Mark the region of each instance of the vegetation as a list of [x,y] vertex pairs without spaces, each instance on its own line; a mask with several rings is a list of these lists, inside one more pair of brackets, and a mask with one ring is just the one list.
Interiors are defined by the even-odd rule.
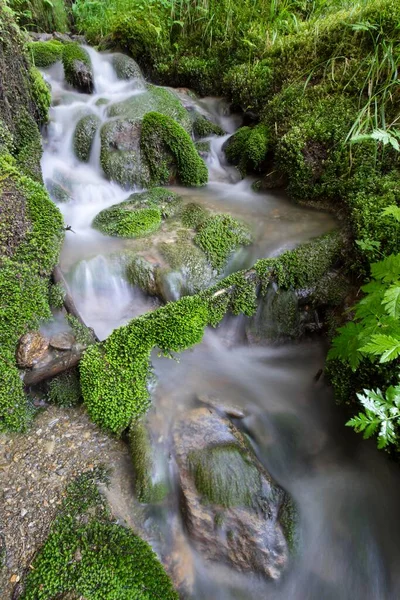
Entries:
[[92,471],[80,475],[76,480],[69,484],[58,515],[53,523],[48,537],[43,547],[35,557],[32,566],[26,578],[26,586],[21,598],[25,600],[49,600],[69,594],[73,597],[83,595],[89,600],[145,600],[150,598],[168,600],[177,600],[178,596],[157,557],[148,544],[128,529],[114,523],[103,496],[98,491],[98,483],[107,483],[107,477],[103,469],[98,467]]
[[76,43],[69,43],[64,45],[62,59],[66,81],[78,90],[84,92],[91,93],[93,90],[93,78],[91,62],[89,55],[86,50]]
[[50,1],[40,0],[9,0],[9,5],[14,11],[17,23],[22,27],[31,30],[46,32],[54,32],[52,31],[65,32],[68,30],[68,15],[65,0],[54,0]]
[[62,407],[70,407],[78,404],[81,398],[81,392],[78,374],[76,370],[74,369],[62,374],[52,379],[48,385],[48,397],[51,402]]
[[88,162],[96,133],[100,125],[101,121],[96,115],[88,115],[81,118],[78,122],[74,133],[73,142],[74,152],[78,159],[84,162]]
[[251,243],[251,234],[247,227],[230,216],[226,214],[222,214],[210,217],[200,225],[199,230],[195,238],[195,242],[205,253],[212,266],[219,271],[221,271],[234,250]]
[[63,44],[55,39],[47,42],[33,42],[29,44],[28,49],[33,61],[34,65],[39,68],[46,68],[61,60],[63,52]]
[[162,501],[167,493],[167,486],[165,481],[155,481],[154,456],[154,448],[153,450],[150,434],[144,422],[138,421],[131,424],[129,431],[129,441],[133,463],[135,471],[135,491],[139,501],[145,503],[154,503]]

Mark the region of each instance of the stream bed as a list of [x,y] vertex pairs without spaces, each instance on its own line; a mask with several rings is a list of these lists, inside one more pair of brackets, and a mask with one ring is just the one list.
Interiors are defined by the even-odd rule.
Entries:
[[[389,463],[385,455],[344,428],[344,418],[335,406],[328,387],[313,378],[324,365],[325,347],[320,341],[254,347],[243,343],[245,318],[227,319],[217,331],[207,331],[203,343],[172,361],[154,356],[153,362],[158,382],[151,411],[160,424],[159,441],[168,460],[159,465],[171,488],[167,502],[145,506],[145,521],[139,527],[168,566],[170,553],[193,600],[362,600],[394,600],[400,597],[400,576],[398,569],[400,530],[398,515],[400,488],[397,468]],[[215,397],[219,403],[237,406],[244,414],[239,423],[263,466],[294,499],[298,511],[297,549],[280,581],[268,582],[254,574],[240,574],[218,562],[207,560],[192,546],[181,520],[172,442],[175,423],[200,404],[203,396]],[[65,83],[61,63],[44,72],[52,88],[53,102],[42,164],[44,180],[67,185],[72,201],[58,204],[68,227],[60,264],[77,305],[88,325],[104,340],[118,326],[155,307],[155,300],[128,282],[116,255],[139,248],[137,241],[108,237],[91,228],[92,220],[101,210],[126,199],[133,192],[106,180],[100,166],[100,139],[97,133],[88,164],[77,161],[71,145],[77,121],[86,114],[96,114],[104,123],[107,105],[143,92],[143,82],[117,80],[109,55],[89,50],[93,65],[96,91],[92,96],[76,93]],[[197,202],[219,212],[227,212],[247,223],[253,232],[254,244],[236,254],[221,276],[236,269],[249,267],[259,258],[273,256],[336,227],[332,215],[293,205],[281,192],[257,193],[252,190],[252,179],[241,180],[236,170],[226,164],[221,146],[241,123],[222,99],[208,98],[198,101],[186,95],[184,102],[210,117],[227,131],[227,136],[211,138],[207,161],[210,183],[202,189],[174,187],[186,202]],[[132,514],[138,513],[132,496]],[[168,230],[156,235],[168,235]]]

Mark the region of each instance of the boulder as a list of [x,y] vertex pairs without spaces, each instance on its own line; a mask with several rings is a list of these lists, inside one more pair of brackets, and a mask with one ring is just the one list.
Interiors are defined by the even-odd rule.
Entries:
[[208,262],[204,253],[192,243],[192,239],[179,238],[170,243],[164,242],[158,245],[158,249],[160,253],[169,265],[172,271],[181,275],[179,279],[179,291],[178,296],[185,295],[193,295],[210,286],[214,279],[216,273]]
[[160,267],[157,263],[153,263],[140,256],[136,256],[130,260],[126,266],[126,274],[128,279],[131,284],[136,285],[149,296],[162,296],[160,276]]
[[94,89],[94,81],[91,61],[88,52],[77,43],[69,43],[64,46],[62,58],[65,76],[67,82],[80,92],[91,94]]
[[245,438],[231,422],[209,407],[195,409],[184,415],[176,425],[174,432],[174,449],[179,472],[179,480],[183,501],[183,512],[188,532],[196,548],[206,559],[223,562],[242,572],[255,572],[274,580],[279,579],[287,565],[289,553],[280,518],[281,511],[286,505],[288,496],[272,479],[255,456]]
[[50,338],[50,345],[53,349],[64,351],[71,350],[74,345],[76,341],[74,335],[69,332],[61,332],[56,334]]
[[114,53],[112,59],[112,64],[116,73],[117,77],[121,80],[126,80],[137,79],[144,80],[139,66],[134,59],[125,55],[121,53]]
[[19,367],[24,368],[31,368],[42,359],[48,350],[49,340],[43,336],[39,331],[33,331],[26,334],[20,338],[16,356],[16,360]]
[[74,151],[77,158],[83,162],[88,162],[90,158],[90,155],[96,133],[101,123],[101,121],[99,117],[95,115],[87,115],[79,120],[75,129],[73,140]]

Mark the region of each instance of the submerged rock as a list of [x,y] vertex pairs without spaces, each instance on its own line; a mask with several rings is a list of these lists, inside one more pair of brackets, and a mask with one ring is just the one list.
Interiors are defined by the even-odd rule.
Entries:
[[16,358],[18,366],[25,368],[30,368],[40,360],[47,352],[49,344],[49,340],[43,336],[39,331],[32,331],[21,337],[17,351]]
[[160,276],[160,266],[156,263],[152,263],[141,256],[136,256],[131,259],[126,266],[126,274],[128,279],[131,284],[136,285],[147,294],[151,296],[162,296]]
[[278,579],[286,567],[288,559],[288,547],[280,520],[280,513],[287,500],[287,494],[274,482],[256,458],[242,434],[229,421],[210,408],[198,408],[187,414],[177,423],[174,434],[175,453],[179,471],[179,480],[184,502],[184,514],[188,532],[198,551],[209,560],[226,562],[238,570],[245,572],[258,572],[271,579]]
[[89,162],[91,151],[97,130],[99,127],[101,122],[100,118],[95,115],[87,115],[79,120],[74,132],[73,141],[74,152],[78,159],[84,162]]
[[122,80],[139,79],[143,79],[143,77],[139,66],[134,59],[125,55],[121,53],[115,53],[112,58],[112,64],[117,75],[118,79]]

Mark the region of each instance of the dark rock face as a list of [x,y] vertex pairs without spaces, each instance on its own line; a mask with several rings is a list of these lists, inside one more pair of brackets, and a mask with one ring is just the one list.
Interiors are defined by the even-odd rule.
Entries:
[[179,478],[183,498],[185,522],[190,536],[197,550],[209,560],[225,562],[242,572],[254,571],[274,580],[280,577],[288,562],[288,548],[279,519],[280,511],[287,498],[286,493],[276,485],[252,452],[243,436],[230,421],[209,408],[198,408],[185,415],[177,425],[174,434],[175,453],[179,471]]
[[74,83],[74,87],[83,93],[91,94],[94,89],[93,74],[91,68],[81,60],[74,60],[73,65],[74,77],[73,75]]
[[49,342],[40,332],[34,331],[26,334],[20,339],[16,357],[18,365],[23,368],[30,368],[40,360],[47,353]]

